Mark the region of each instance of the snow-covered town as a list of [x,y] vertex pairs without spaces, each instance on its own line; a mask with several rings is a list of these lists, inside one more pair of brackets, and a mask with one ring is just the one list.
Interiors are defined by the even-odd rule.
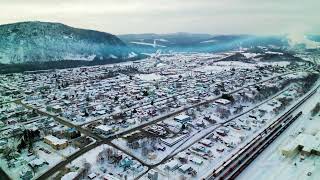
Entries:
[[320,0],[295,1],[289,0],[226,0],[89,0],[0,0],[0,176],[0,180],[320,180]]
[[[222,53],[183,53],[155,54],[143,60],[96,66],[38,71],[27,71],[23,73],[0,74],[0,166],[3,172],[12,179],[59,179],[63,180],[80,179],[102,179],[106,180],[127,179],[159,180],[166,179],[257,179],[263,176],[270,176],[263,171],[274,172],[274,179],[295,174],[303,179],[319,177],[319,143],[320,131],[319,66],[312,62],[307,54],[301,54],[306,61],[289,61],[285,59],[287,54],[260,46],[263,51],[259,53],[253,53],[247,50],[230,51]],[[263,61],[264,56],[279,55],[279,61]]]

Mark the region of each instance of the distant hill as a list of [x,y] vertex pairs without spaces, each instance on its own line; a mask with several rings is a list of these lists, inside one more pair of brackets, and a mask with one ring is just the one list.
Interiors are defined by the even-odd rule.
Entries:
[[175,33],[173,34],[135,34],[119,35],[117,36],[134,49],[139,52],[147,52],[151,53],[157,51],[159,48],[163,51],[172,51],[195,52],[217,52],[231,50],[242,47],[265,46],[270,46],[285,47],[289,45],[286,38],[282,36],[265,36],[243,35],[217,35],[201,34],[179,33]]
[[307,38],[311,40],[316,42],[320,42],[320,35],[307,35]]
[[304,63],[308,62],[299,57],[296,57],[293,52],[285,50],[278,48],[256,47],[252,47],[254,48],[249,48],[245,50],[240,51],[236,51],[235,53],[228,56],[218,61],[240,61],[248,63],[265,62],[283,62],[283,61],[295,63],[299,62],[303,62]]
[[60,23],[36,22],[24,22],[18,23],[4,25],[0,25],[0,64],[6,65],[15,64],[32,64],[61,61],[102,61],[94,63],[100,63],[119,62],[134,59],[138,57],[138,54],[133,51],[122,41],[116,36],[111,34],[97,31],[74,28]]

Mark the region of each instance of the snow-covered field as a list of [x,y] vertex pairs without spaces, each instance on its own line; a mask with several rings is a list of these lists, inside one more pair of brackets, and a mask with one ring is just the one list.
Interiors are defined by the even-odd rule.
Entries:
[[250,63],[246,63],[238,61],[219,61],[221,62],[217,62],[212,65],[203,67],[200,67],[193,70],[203,72],[209,72],[218,73],[224,71],[229,71],[234,68],[237,69],[243,69],[247,68],[252,69],[256,68],[257,64]]
[[290,63],[289,61],[273,62],[265,62],[253,63],[249,63],[238,61],[218,61],[220,62],[216,62],[212,65],[210,65],[203,67],[193,69],[196,71],[218,73],[224,71],[229,71],[232,69],[255,69],[259,67],[260,66],[266,66],[270,65],[277,66],[281,66],[283,67],[289,65]]

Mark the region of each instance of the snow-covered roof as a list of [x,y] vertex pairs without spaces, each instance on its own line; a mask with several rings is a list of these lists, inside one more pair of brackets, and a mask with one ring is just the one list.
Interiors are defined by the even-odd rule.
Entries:
[[97,176],[96,173],[92,173],[87,176],[91,179],[92,179],[96,177]]
[[50,135],[43,137],[52,143],[52,144],[57,145],[66,143],[68,141],[65,139],[60,139],[54,136]]
[[170,169],[172,169],[179,165],[179,163],[175,160],[173,160],[167,163],[166,164],[165,166]]
[[198,164],[202,164],[203,162],[203,160],[197,157],[192,157],[190,160]]
[[181,127],[182,125],[182,124],[176,121],[174,121],[170,119],[166,120],[163,122],[169,126],[177,127]]
[[190,118],[190,116],[183,114],[184,115],[179,115],[174,118],[175,119],[181,121],[182,121],[186,120]]
[[104,179],[113,180],[119,180],[119,179],[111,175],[108,174],[103,176]]
[[226,99],[219,99],[214,102],[225,105],[230,104],[228,103],[232,102]]
[[281,149],[284,151],[291,151],[295,149],[299,146],[300,146],[304,147],[301,149],[306,152],[310,152],[313,150],[319,152],[320,152],[320,132],[318,132],[315,136],[308,134],[300,134],[292,141]]
[[113,129],[109,126],[105,125],[100,125],[96,127],[96,129],[106,132],[108,132],[112,130]]
[[35,166],[40,166],[46,162],[42,159],[38,158],[35,159],[29,162],[30,165],[34,167]]
[[189,164],[185,164],[183,165],[178,169],[180,169],[184,172],[188,170],[191,166]]
[[66,174],[60,179],[63,180],[71,180],[75,178],[76,176],[77,178],[78,173],[76,172],[70,172]]
[[213,142],[212,141],[207,139],[203,139],[200,141],[202,144],[209,145]]

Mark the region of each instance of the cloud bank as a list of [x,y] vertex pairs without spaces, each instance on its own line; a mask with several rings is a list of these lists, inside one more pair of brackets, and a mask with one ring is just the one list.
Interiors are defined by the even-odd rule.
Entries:
[[70,0],[66,1],[60,0],[30,0],[26,1],[18,0],[1,0],[0,13],[0,24],[10,23],[24,21],[32,21],[36,20],[40,21],[59,22],[73,26],[82,28],[93,29],[109,32],[116,34],[135,33],[160,33],[187,32],[217,34],[303,34],[307,33],[316,34],[320,34],[320,12],[318,9],[320,6],[320,0],[271,0],[267,1],[255,0],[150,0]]

